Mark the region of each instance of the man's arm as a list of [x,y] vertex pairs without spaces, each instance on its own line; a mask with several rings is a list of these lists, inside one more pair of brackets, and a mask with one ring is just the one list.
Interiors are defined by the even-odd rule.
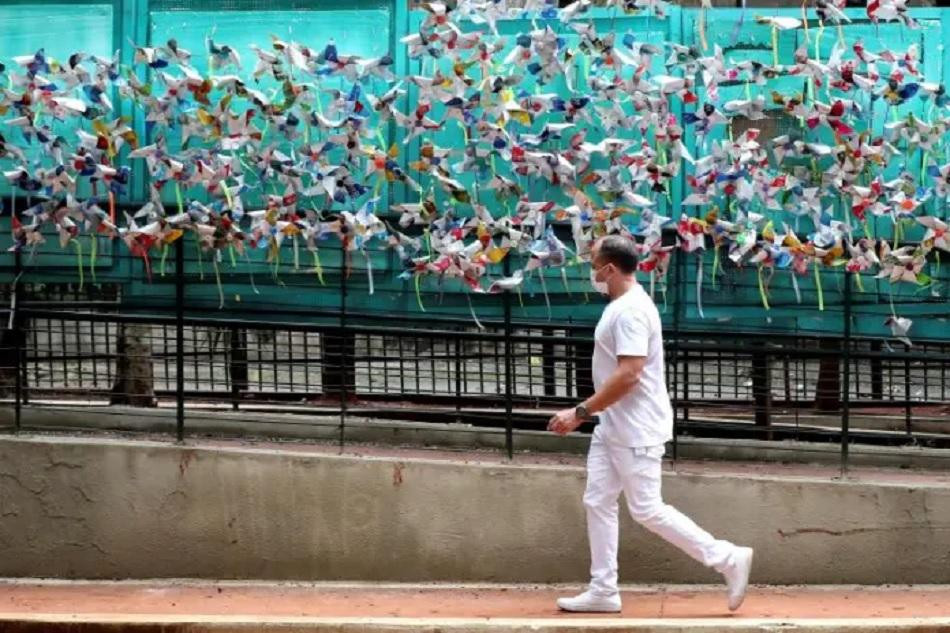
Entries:
[[601,388],[582,404],[593,414],[601,412],[620,400],[635,388],[639,381],[647,359],[643,356],[622,356],[617,359],[618,363],[617,367],[604,383]]
[[[591,413],[598,413],[608,408],[633,390],[638,384],[647,359],[643,356],[619,356],[617,360],[617,367],[604,383],[599,390],[581,404]],[[564,435],[573,431],[581,425],[584,421],[577,418],[575,407],[557,412],[549,421],[548,430]]]

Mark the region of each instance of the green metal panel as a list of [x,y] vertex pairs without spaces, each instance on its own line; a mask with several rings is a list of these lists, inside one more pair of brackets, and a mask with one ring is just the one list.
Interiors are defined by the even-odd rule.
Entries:
[[[213,34],[213,39],[227,44],[240,52],[242,65],[241,76],[249,80],[257,60],[249,46],[254,45],[269,50],[271,37],[301,41],[320,51],[330,41],[336,41],[342,52],[368,57],[376,57],[392,52],[392,8],[389,3],[376,0],[364,0],[352,2],[326,2],[305,4],[297,2],[246,3],[228,4],[222,9],[212,2],[204,2],[194,9],[195,3],[169,2],[153,3],[149,15],[149,42],[159,46],[174,37],[179,46],[193,53],[192,66],[205,75],[208,71],[205,38]],[[270,76],[250,81],[254,88],[270,96],[279,94],[280,84]],[[207,200],[207,195],[198,188],[181,192],[186,198]],[[325,82],[320,88],[348,90],[341,75],[338,81]],[[163,192],[163,201],[172,205],[176,203],[176,191],[168,186]],[[260,199],[252,195],[245,203],[253,207]],[[170,152],[178,151],[177,143],[169,142]],[[323,93],[320,97],[327,104],[330,97]],[[375,87],[383,87],[380,81]]]
[[[239,48],[248,75],[254,63],[248,44],[268,45],[270,34],[301,40],[318,49],[334,36],[342,52],[373,56],[391,52],[399,76],[423,71],[419,60],[410,60],[399,38],[415,30],[421,18],[401,1],[375,0],[313,2],[302,0],[115,0],[111,2],[5,2],[0,8],[0,59],[42,48],[60,59],[79,49],[107,57],[117,48],[125,65],[133,59],[129,40],[157,45],[172,37],[195,54],[195,65],[204,70],[204,37],[216,28],[215,37]],[[710,272],[714,255],[707,252],[702,262],[704,318],[700,317],[695,296],[699,259],[687,255],[674,288],[677,263],[671,264],[668,291],[657,285],[655,296],[667,322],[678,308],[682,326],[700,329],[759,329],[840,332],[843,275],[840,270],[820,272],[825,308],[819,312],[815,275],[797,278],[799,292],[795,294],[789,271],[777,271],[769,282],[770,311],[762,308],[757,271],[727,269],[714,286]],[[337,308],[342,266],[335,242],[326,242],[321,249],[325,286],[318,281],[308,254],[300,251],[300,271],[294,270],[293,246],[287,243],[281,256],[283,265],[276,279],[258,251],[251,254],[253,264],[223,260],[218,266],[227,311]],[[357,254],[347,283],[349,309],[416,313],[420,319],[469,313],[469,300],[480,318],[498,318],[503,311],[500,295],[468,295],[457,282],[421,281],[422,312],[412,283],[395,278],[397,263],[391,251],[371,253],[375,294],[369,297],[367,263]],[[920,46],[924,75],[950,80],[950,12],[922,9],[913,13],[924,28],[911,32],[895,24],[871,25],[861,9],[847,11],[854,23],[843,28],[848,45],[861,36],[871,48],[905,48],[913,41]],[[916,291],[865,277],[854,293],[856,306],[855,334],[886,334],[883,322],[894,300],[899,314],[916,318],[914,336],[947,338],[946,302],[925,302],[930,290]],[[556,272],[528,280],[514,308],[515,318],[586,321],[599,313],[600,300],[586,293],[587,268],[567,268],[564,282]],[[733,38],[741,10],[719,9],[708,12],[707,36],[710,46],[720,43],[730,61],[750,59],[772,63],[771,28],[754,23],[756,13],[800,17],[800,7],[790,9],[748,10],[735,42]],[[170,305],[175,295],[170,276],[161,277],[161,261],[153,261],[152,282],[146,280],[142,260],[132,260],[122,244],[115,259],[101,242],[97,279],[125,283],[125,296],[139,305]],[[697,11],[671,7],[668,19],[617,16],[605,11],[591,14],[599,31],[633,32],[639,41],[697,43]],[[205,256],[200,265],[195,248],[188,243],[188,308],[217,310],[220,301],[212,264]],[[52,243],[31,262],[33,279],[76,280],[76,254],[60,254]],[[826,27],[819,45],[817,23],[810,22],[810,47],[818,44],[822,59],[827,59],[839,36],[834,28]],[[778,33],[779,60],[788,60],[806,35],[801,31]],[[662,214],[677,218],[685,184],[682,176],[673,183],[671,201],[659,200]],[[807,89],[802,79],[782,76],[765,88],[789,94]],[[450,123],[446,130],[429,138],[438,145],[460,147],[462,130]],[[504,20],[498,26],[511,45],[516,34],[534,28],[529,20]],[[137,164],[129,202],[141,202],[147,193],[144,168]],[[417,194],[398,184],[380,192],[388,203],[414,200]],[[743,98],[759,89],[739,84],[721,88],[722,99]],[[142,115],[127,104],[120,104],[121,114],[131,117],[141,139],[145,137]],[[876,104],[872,128],[878,132],[893,113]],[[889,235],[890,220],[880,220],[869,225],[874,235]],[[932,266],[931,274],[948,288],[948,266]],[[418,157],[419,141],[402,148],[403,163]],[[403,131],[390,127],[386,140],[402,147]],[[9,226],[0,222],[0,249],[9,245]],[[694,156],[700,149],[689,129],[683,139]],[[403,108],[408,113],[418,94],[411,84]],[[532,199],[544,199],[550,193],[536,184],[531,191]],[[483,195],[495,215],[505,213],[503,206]],[[13,259],[5,252],[0,255],[0,266],[10,271]],[[917,103],[897,110],[899,117],[924,107]],[[558,23],[558,33],[570,41],[577,36]],[[847,217],[841,201],[831,201],[839,217]],[[662,69],[665,54],[654,58],[654,72]],[[902,239],[917,239],[920,229],[910,229]],[[685,107],[674,98],[674,113],[680,117]],[[921,152],[906,159],[920,168]],[[264,80],[259,87],[266,91],[276,87]],[[800,230],[809,231],[808,220],[800,220]],[[89,243],[84,242],[84,255],[88,265]],[[565,96],[564,83],[552,87]],[[510,173],[506,165],[497,165],[499,173]],[[490,271],[492,277],[501,274],[500,266]],[[470,213],[466,206],[459,206],[460,215]],[[535,89],[530,81],[524,82],[529,92]],[[86,265],[86,282],[92,278]]]
[[[687,255],[684,326],[704,329],[793,331],[842,333],[843,271],[820,268],[824,310],[819,309],[818,284],[813,273],[796,279],[800,293],[794,293],[791,272],[779,270],[762,282],[768,286],[770,310],[763,309],[756,269],[731,270],[714,287],[711,276],[713,253],[706,253],[704,260],[704,319],[699,316],[696,297],[697,260]],[[931,290],[920,292],[863,275],[863,291],[855,285],[852,296],[855,303],[853,332],[857,335],[885,336],[890,332],[883,322],[891,313],[891,299],[895,302],[898,314],[915,318],[914,335],[924,338],[947,338],[947,303],[922,303]],[[912,32],[896,23],[872,25],[861,10],[847,10],[852,23],[843,25],[842,32],[847,47],[861,38],[872,51],[888,47],[904,50],[913,42],[920,47],[922,72],[928,77],[941,77],[946,81],[946,65],[940,66],[941,55],[931,53],[942,49],[946,11],[921,11],[915,15],[922,28]],[[707,37],[709,46],[722,45],[727,63],[750,59],[772,65],[773,55],[771,27],[753,22],[756,15],[766,14],[801,18],[801,7],[787,9],[747,10],[741,29],[735,27],[744,14],[741,10],[723,9],[708,12]],[[777,33],[779,63],[787,62],[799,46],[807,45],[813,58],[817,47],[821,60],[827,60],[840,37],[836,29],[829,25],[822,31],[813,18],[806,38],[804,29]],[[764,90],[768,106],[772,89],[787,96],[807,92],[807,82],[798,77],[778,77],[763,88],[740,82],[720,88],[721,101],[754,97]],[[871,129],[879,136],[893,116],[906,117],[909,112],[925,116],[927,108],[919,99],[898,108],[888,109],[879,103],[872,105],[858,97],[859,101],[872,115]],[[699,46],[698,11],[683,11],[685,42]],[[772,211],[767,214],[777,222],[784,221],[806,234],[814,229],[809,219]],[[893,224],[889,218],[873,218],[868,225],[873,236],[893,238]],[[836,218],[849,223],[850,212],[842,200],[826,200]],[[907,224],[902,240],[919,240],[922,235],[921,226]],[[918,151],[906,160],[915,169],[919,169],[923,155]],[[941,279],[946,292],[948,276],[945,268],[930,272]],[[709,136],[708,143],[726,137],[725,128]],[[691,152],[698,152],[695,136],[689,134]],[[817,90],[816,98],[830,103],[823,89]],[[819,142],[833,143],[829,132]],[[898,168],[894,165],[888,175],[894,178]],[[696,216],[696,208],[686,212]],[[697,88],[702,100],[704,90]],[[862,228],[855,227],[860,237]]]
[[[7,75],[12,85],[11,72],[20,72],[11,62],[14,56],[31,55],[43,48],[47,57],[65,61],[71,54],[80,51],[105,57],[111,56],[114,30],[113,18],[114,9],[111,1],[97,2],[55,3],[34,2],[30,3],[0,3],[0,57],[9,67]],[[74,123],[52,122],[52,128],[55,133],[64,134],[71,130]],[[8,199],[12,189],[4,179],[0,179],[0,195]],[[15,138],[20,135],[20,131],[4,126],[0,128],[5,135]],[[40,148],[35,144],[25,152],[31,160],[37,157]]]

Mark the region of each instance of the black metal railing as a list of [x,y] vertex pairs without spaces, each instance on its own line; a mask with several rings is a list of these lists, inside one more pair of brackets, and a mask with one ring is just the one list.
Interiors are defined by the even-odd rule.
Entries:
[[[347,416],[464,423],[504,429],[506,452],[514,454],[514,429],[542,430],[551,411],[591,394],[592,323],[564,318],[536,321],[514,316],[523,297],[504,292],[493,318],[466,318],[432,309],[442,297],[429,295],[427,316],[357,304],[367,289],[341,263],[324,268],[328,286],[287,286],[285,303],[276,303],[273,293],[253,306],[231,299],[227,311],[207,307],[207,282],[192,290],[194,264],[178,241],[168,276],[155,278],[156,302],[145,307],[122,296],[128,280],[117,274],[78,293],[70,282],[49,283],[74,274],[68,268],[44,267],[42,293],[24,273],[21,253],[16,253],[14,279],[4,289],[0,351],[0,391],[12,406],[15,429],[21,428],[24,404],[54,400],[71,407],[85,402],[175,408],[176,436],[183,439],[192,407],[218,405],[237,411],[271,405],[288,413],[338,415],[339,439],[346,441]],[[667,382],[676,410],[676,437],[794,439],[840,444],[842,465],[847,466],[849,447],[853,442],[950,448],[949,342],[917,340],[911,348],[893,340],[854,336],[850,325],[859,319],[878,318],[866,302],[852,302],[850,273],[834,279],[842,294],[839,309],[827,317],[844,325],[829,335],[768,328],[738,332],[713,331],[703,322],[686,320],[682,265],[678,259],[666,330]],[[299,297],[306,291],[334,298],[326,307],[306,307]],[[394,307],[411,298],[386,296],[377,287],[377,295]],[[582,301],[576,292],[562,294],[558,301]]]
[[[590,328],[486,322],[484,329],[456,323],[369,323],[295,324],[190,318],[183,315],[140,315],[20,303],[0,347],[0,386],[14,405],[15,426],[20,427],[22,406],[36,400],[175,406],[178,438],[184,437],[190,404],[227,404],[233,410],[269,403],[304,414],[317,408],[325,415],[340,415],[340,441],[346,439],[346,416],[466,423],[505,429],[507,453],[512,454],[514,429],[542,429],[551,410],[577,401],[591,392]],[[844,461],[851,442],[950,448],[950,425],[947,420],[950,344],[923,343],[901,351],[872,340],[775,335],[697,333],[666,331],[668,386],[675,403],[677,435],[721,438],[794,439],[840,443]]]

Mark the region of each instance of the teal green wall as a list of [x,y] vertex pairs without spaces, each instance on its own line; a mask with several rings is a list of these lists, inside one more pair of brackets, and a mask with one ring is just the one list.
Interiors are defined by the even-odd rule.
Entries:
[[[216,26],[215,39],[239,48],[248,75],[255,64],[248,44],[269,45],[269,35],[298,39],[320,48],[332,36],[342,52],[374,56],[390,51],[396,60],[396,75],[432,70],[409,58],[398,39],[416,27],[421,16],[408,12],[404,1],[366,0],[315,3],[289,1],[228,3],[254,10],[221,10],[214,1],[180,3],[173,1],[119,0],[77,3],[7,2],[0,8],[0,60],[41,47],[60,59],[77,49],[106,56],[119,48],[124,63],[132,62],[129,39],[160,44],[172,36],[195,54],[195,65],[203,71],[204,37]],[[667,322],[698,330],[761,331],[836,333],[842,330],[843,275],[840,270],[821,270],[825,309],[820,312],[814,276],[798,278],[802,303],[798,303],[787,271],[776,271],[769,287],[770,311],[763,308],[755,269],[729,270],[714,284],[710,277],[712,252],[704,257],[703,296],[705,318],[700,317],[696,303],[697,257],[689,254],[671,264],[666,291],[658,285],[654,294]],[[341,262],[335,241],[327,241],[321,249],[324,285],[317,279],[310,256],[301,245],[299,251],[300,270],[294,270],[293,246],[286,243],[277,275],[256,251],[250,263],[225,259],[218,265],[225,305],[221,310],[213,263],[187,244],[187,307],[196,314],[242,318],[316,319],[306,311],[337,309],[341,303]],[[420,289],[421,308],[412,282],[396,279],[397,260],[391,251],[371,252],[375,293],[370,297],[365,259],[354,254],[352,274],[347,282],[347,309],[385,314],[412,315],[422,323],[441,316],[468,316],[469,300],[480,320],[500,319],[504,309],[502,295],[467,295],[458,282],[423,279]],[[885,318],[892,312],[915,319],[914,338],[949,338],[947,293],[950,265],[931,264],[931,276],[940,281],[933,289],[898,288],[867,276],[854,289],[854,332],[864,335],[886,335]],[[132,259],[124,246],[100,239],[93,280],[89,240],[83,237],[84,283],[119,282],[130,307],[155,308],[173,305],[173,253],[169,253],[164,278],[160,261],[155,258],[151,283],[146,279],[141,259]],[[588,288],[586,265],[566,270],[566,281],[556,272],[527,281],[521,294],[512,298],[514,318],[557,322],[589,322],[597,316],[602,302],[584,291]],[[950,10],[919,10],[914,13],[923,28],[911,32],[894,23],[877,26],[861,21],[863,10],[848,11],[857,23],[844,27],[848,44],[863,36],[866,43],[904,49],[913,41],[921,47],[923,75],[947,82],[950,69]],[[741,11],[720,9],[708,13],[707,37],[710,44],[722,44],[730,61],[754,59],[772,63],[771,28],[753,23],[757,12],[800,17],[800,8],[785,10],[749,10],[737,42],[732,43],[732,31]],[[698,43],[697,11],[672,7],[667,20],[594,14],[598,31],[633,32],[639,41]],[[77,252],[58,253],[54,235],[29,263],[23,281],[78,282]],[[660,213],[678,219],[684,180],[675,181],[670,201],[660,200]],[[779,33],[780,60],[788,60],[804,35],[802,31]],[[450,122],[444,130],[428,138],[440,146],[460,146],[461,129]],[[142,164],[137,164],[133,189],[124,203],[132,205],[144,198],[146,181]],[[528,19],[501,22],[500,30],[512,44],[515,34],[532,28]],[[768,87],[786,93],[803,90],[805,81],[785,76]],[[831,26],[821,36],[821,57],[826,60],[838,37]],[[396,185],[383,192],[387,204],[408,200],[406,188]],[[745,84],[721,88],[722,100],[744,97]],[[891,220],[883,218],[870,227],[876,236],[890,236]],[[143,117],[125,105],[123,111],[144,138]],[[534,200],[560,196],[536,184],[530,191]],[[887,114],[881,106],[875,111],[874,130],[881,131]],[[12,273],[12,254],[0,254],[0,270]],[[403,149],[402,160],[412,160],[418,151],[418,141]],[[693,134],[687,132],[686,141],[692,154],[700,153]],[[0,247],[5,251],[10,239],[5,217]],[[662,69],[665,53],[654,57],[654,71]],[[388,130],[389,141],[402,141],[397,129]],[[911,227],[904,239],[915,239],[921,233]],[[11,191],[3,184],[0,193],[8,201]],[[493,206],[494,215],[506,213],[500,205]],[[560,26],[569,41],[577,36]],[[920,152],[908,162],[920,165]],[[810,30],[813,47],[818,28]],[[521,267],[516,255],[510,269]],[[500,265],[490,276],[503,274]],[[408,104],[416,91],[410,87]]]

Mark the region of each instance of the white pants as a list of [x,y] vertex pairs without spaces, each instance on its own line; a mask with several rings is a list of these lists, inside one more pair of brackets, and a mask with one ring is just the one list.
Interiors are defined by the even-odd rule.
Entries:
[[612,595],[618,591],[618,581],[619,495],[623,492],[633,519],[700,562],[721,572],[730,564],[736,546],[726,541],[718,540],[674,508],[663,503],[661,496],[661,452],[611,445],[600,440],[595,432],[588,455],[587,482],[584,503],[586,508],[591,556],[591,590],[600,595]]

